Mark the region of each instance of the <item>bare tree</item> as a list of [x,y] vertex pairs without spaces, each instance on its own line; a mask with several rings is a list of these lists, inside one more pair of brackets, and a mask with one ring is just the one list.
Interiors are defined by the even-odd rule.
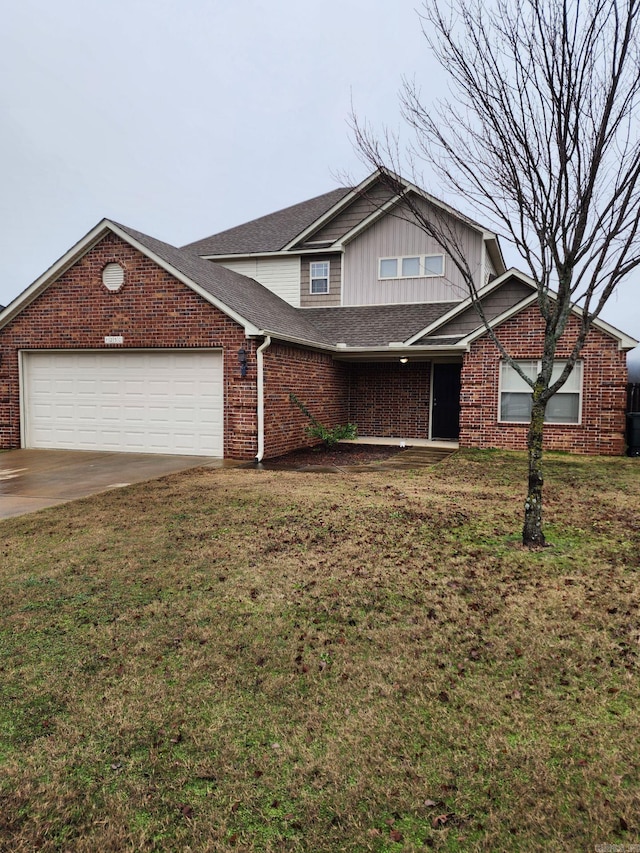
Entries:
[[[537,289],[537,307],[545,324],[539,374],[529,377],[505,349],[483,316],[474,278],[447,219],[404,196],[404,204],[416,224],[440,242],[462,274],[469,291],[501,355],[533,390],[528,439],[529,474],[522,543],[542,547],[543,433],[547,403],[571,375],[591,327],[621,279],[640,264],[640,144],[638,106],[640,87],[640,0],[474,0],[425,0],[420,18],[426,42],[449,77],[452,97],[427,104],[414,81],[404,80],[401,96],[402,116],[413,134],[403,156],[397,139],[387,133],[378,138],[368,125],[353,119],[356,146],[364,160],[382,170],[390,188],[401,191],[402,162],[416,184],[416,167],[422,162],[438,175],[442,185],[467,199],[496,232],[516,247]],[[572,351],[560,373],[553,370],[557,347],[575,305],[580,308],[578,330],[572,341]]]

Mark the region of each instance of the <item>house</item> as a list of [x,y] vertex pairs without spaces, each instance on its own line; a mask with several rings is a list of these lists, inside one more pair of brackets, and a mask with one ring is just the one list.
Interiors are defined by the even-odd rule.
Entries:
[[[460,273],[440,246],[404,216],[404,193],[411,193],[427,214],[435,211],[455,228],[490,323],[512,353],[533,371],[541,352],[541,324],[532,281],[516,269],[506,269],[497,236],[408,183],[396,194],[374,173],[357,187],[337,190],[179,248],[104,219],[0,314],[0,446],[111,450],[213,455],[241,459],[274,457],[309,443],[306,418],[289,397],[293,392],[325,426],[354,421],[363,436],[451,440],[465,447],[525,448],[530,390],[502,360],[467,295]],[[624,452],[626,352],[638,342],[604,322],[596,321],[572,377],[550,403],[545,441],[548,448],[587,453],[620,454]],[[569,355],[569,337],[560,341],[559,356]]]

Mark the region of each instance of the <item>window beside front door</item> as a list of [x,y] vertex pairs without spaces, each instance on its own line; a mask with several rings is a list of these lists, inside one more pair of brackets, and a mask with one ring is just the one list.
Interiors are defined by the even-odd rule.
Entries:
[[[532,397],[532,389],[525,381],[506,361],[501,362],[499,421],[504,422],[528,423],[531,417]],[[562,388],[548,402],[545,415],[545,424],[579,424],[581,420],[583,367],[582,362],[577,362]],[[541,362],[537,360],[524,360],[516,362],[528,378],[535,380],[541,368]],[[563,360],[556,360],[552,370],[551,383],[557,381],[567,362]]]

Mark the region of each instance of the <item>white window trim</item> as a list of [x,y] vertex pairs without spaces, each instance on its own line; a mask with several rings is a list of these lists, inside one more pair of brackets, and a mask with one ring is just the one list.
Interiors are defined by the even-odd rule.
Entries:
[[[583,397],[584,379],[584,364],[583,360],[578,360],[575,364],[573,370],[580,369],[580,386],[578,391],[563,391],[561,388],[554,396],[565,394],[578,394],[578,417],[577,421],[544,421],[545,426],[582,426]],[[523,426],[527,426],[528,421],[515,421],[502,418],[502,367],[504,360],[500,359],[499,365],[498,408],[498,423],[511,424]],[[513,360],[517,362],[526,362],[536,364],[536,371],[539,375],[542,363],[540,359],[532,359],[522,358]],[[562,364],[566,363],[567,359],[556,359],[554,364]],[[526,393],[524,392],[508,392],[511,393]]]
[[[309,291],[310,295],[326,295],[330,293],[330,261],[318,261],[314,262],[310,262],[309,269]],[[326,265],[327,271],[326,276],[313,276],[313,269],[314,265],[318,265],[321,264]],[[313,281],[315,281],[326,280],[326,290],[320,291],[313,291]]]
[[[441,253],[436,253],[432,254],[415,254],[404,256],[398,256],[380,257],[378,260],[378,281],[386,281],[404,279],[429,278],[444,277],[445,273],[445,255]],[[394,276],[381,276],[381,265],[383,261],[388,261],[393,260],[397,261],[397,270],[401,273],[403,260],[411,258],[419,258],[422,267],[424,270],[424,260],[427,258],[435,258],[437,257],[442,258],[442,273],[430,273],[426,272],[416,275],[404,276],[401,274]]]

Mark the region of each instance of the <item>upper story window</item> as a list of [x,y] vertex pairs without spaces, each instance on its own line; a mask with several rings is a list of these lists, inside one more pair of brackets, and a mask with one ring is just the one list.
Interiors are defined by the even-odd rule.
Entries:
[[[500,406],[499,421],[506,422],[528,423],[531,415],[532,397],[532,389],[508,363],[503,361],[501,365],[500,390]],[[562,387],[548,402],[545,415],[545,424],[577,424],[581,423],[582,383],[583,369],[582,362],[576,362],[572,372]],[[520,367],[529,378],[535,379],[541,368],[541,362],[536,360],[517,361]],[[552,369],[551,384],[557,380],[565,367],[566,361],[556,360]]]
[[444,276],[444,254],[431,255],[406,256],[391,258],[381,258],[379,262],[379,279],[408,278]]
[[329,294],[329,276],[330,264],[328,260],[321,262],[311,262],[310,267],[310,278],[311,282],[310,291],[313,294]]

